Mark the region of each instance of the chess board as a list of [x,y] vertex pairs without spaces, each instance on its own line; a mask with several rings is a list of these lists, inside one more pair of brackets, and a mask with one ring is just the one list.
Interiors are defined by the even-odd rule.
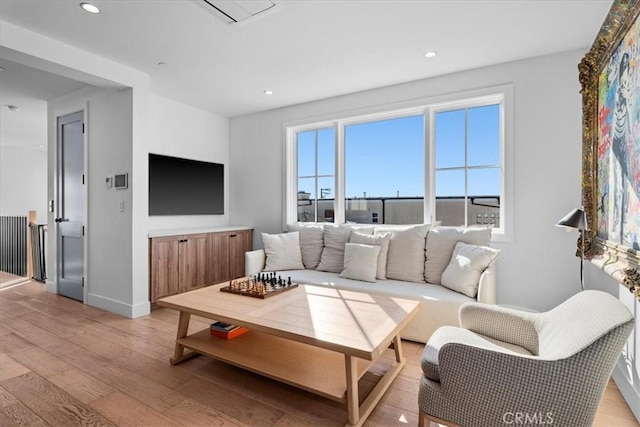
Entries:
[[276,280],[274,274],[267,276],[259,275],[252,277],[232,280],[228,286],[221,287],[219,291],[242,295],[256,298],[265,299],[298,287],[298,283],[291,283],[290,279],[287,281],[281,280]]

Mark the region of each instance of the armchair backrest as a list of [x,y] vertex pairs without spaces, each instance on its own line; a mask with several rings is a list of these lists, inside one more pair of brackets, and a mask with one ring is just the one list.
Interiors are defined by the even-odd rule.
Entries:
[[538,331],[539,347],[538,357],[549,360],[555,360],[569,357],[583,350],[602,337],[620,326],[633,320],[633,316],[625,306],[616,298],[602,291],[588,290],[577,294],[548,312],[535,316],[535,326]]

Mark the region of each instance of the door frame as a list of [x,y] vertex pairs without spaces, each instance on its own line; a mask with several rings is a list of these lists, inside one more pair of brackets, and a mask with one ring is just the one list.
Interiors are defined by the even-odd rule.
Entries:
[[54,210],[49,209],[48,216],[48,227],[50,238],[48,264],[51,268],[51,282],[47,281],[47,290],[58,295],[58,259],[58,229],[54,220],[57,216],[60,202],[60,192],[58,179],[60,166],[59,150],[60,138],[58,130],[58,119],[71,114],[82,112],[84,127],[83,141],[84,149],[84,171],[85,179],[83,189],[83,212],[82,216],[85,229],[83,244],[83,270],[84,274],[83,301],[86,305],[90,287],[89,256],[88,250],[89,246],[90,232],[88,217],[90,175],[89,170],[89,135],[90,131],[89,114],[89,102],[75,102],[67,106],[48,109],[49,145],[48,143],[49,157],[48,175],[53,185],[49,185],[49,200],[54,202]]

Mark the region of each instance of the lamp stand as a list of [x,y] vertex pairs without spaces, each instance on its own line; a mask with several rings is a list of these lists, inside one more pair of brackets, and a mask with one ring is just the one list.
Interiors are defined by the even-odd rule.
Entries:
[[581,231],[581,254],[580,252],[581,257],[580,272],[581,288],[583,292],[584,290],[584,279],[583,272],[584,266],[583,268],[584,262],[584,246],[585,232],[583,228]]

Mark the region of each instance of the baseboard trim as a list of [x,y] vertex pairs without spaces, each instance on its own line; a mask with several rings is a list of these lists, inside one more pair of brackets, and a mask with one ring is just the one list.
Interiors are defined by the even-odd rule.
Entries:
[[620,391],[624,399],[638,422],[640,423],[640,392],[634,388],[627,377],[625,370],[625,363],[623,358],[621,357],[613,370],[612,377],[616,385]]
[[150,305],[149,301],[133,305],[127,304],[113,299],[93,294],[88,294],[87,299],[87,305],[102,309],[128,318],[137,318],[146,315],[150,313]]

